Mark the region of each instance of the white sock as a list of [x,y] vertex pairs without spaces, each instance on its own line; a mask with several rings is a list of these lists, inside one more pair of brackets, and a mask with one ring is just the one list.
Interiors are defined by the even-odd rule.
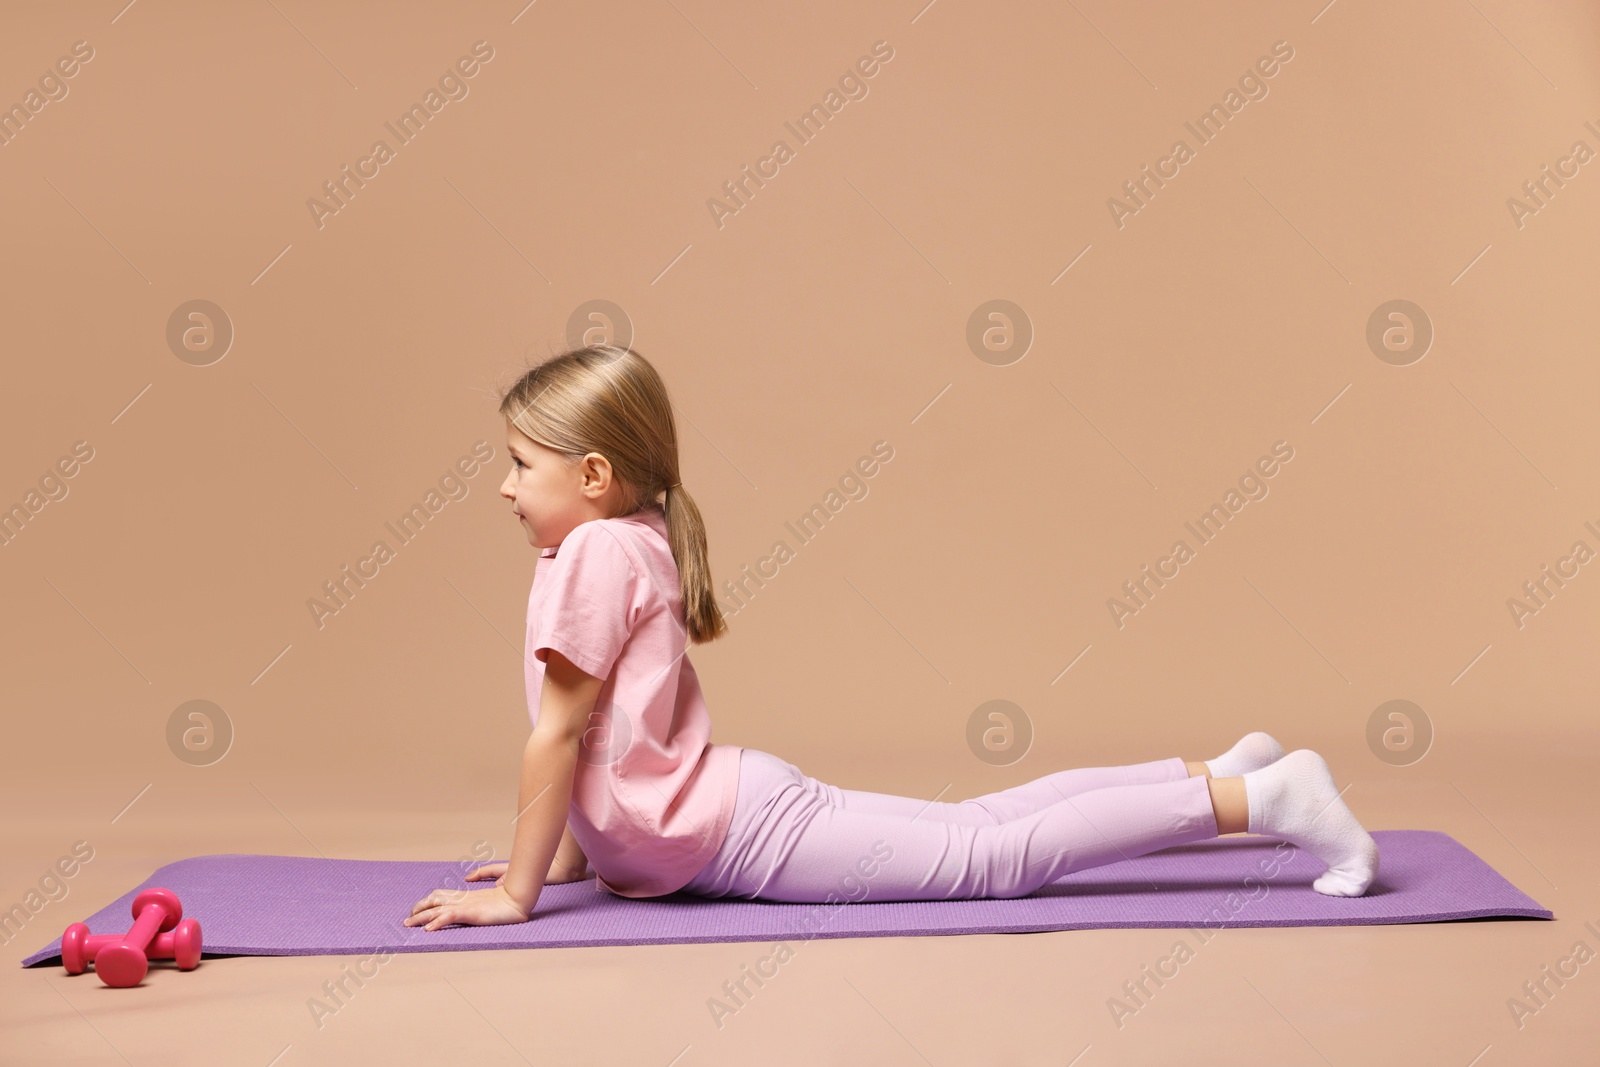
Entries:
[[1268,734],[1259,731],[1247,734],[1223,755],[1204,762],[1214,778],[1239,776],[1269,765],[1284,756],[1284,748]]
[[1326,895],[1362,896],[1377,874],[1379,857],[1376,843],[1346,806],[1324,758],[1310,749],[1298,749],[1265,768],[1242,774],[1248,804],[1248,832],[1279,836],[1307,850],[1329,866],[1313,883],[1313,889]]

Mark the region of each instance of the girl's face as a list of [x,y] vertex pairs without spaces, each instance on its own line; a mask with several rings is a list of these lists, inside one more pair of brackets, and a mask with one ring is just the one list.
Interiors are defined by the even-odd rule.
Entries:
[[528,438],[507,419],[507,444],[514,465],[500,488],[500,494],[512,501],[513,510],[533,547],[541,549],[559,545],[570,531],[585,521],[611,517],[620,492],[608,460],[594,451],[570,465],[563,455]]

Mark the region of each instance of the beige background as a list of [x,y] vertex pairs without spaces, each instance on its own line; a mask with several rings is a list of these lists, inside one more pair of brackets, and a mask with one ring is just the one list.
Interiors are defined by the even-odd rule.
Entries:
[[[1179,930],[813,942],[721,1030],[705,1003],[768,948],[755,944],[400,956],[319,1031],[304,1005],[346,960],[333,957],[210,960],[191,976],[160,968],[137,993],[15,966],[3,989],[4,1062],[335,1063],[351,1056],[509,1063],[1168,1063],[1573,1063],[1593,1056],[1600,980],[1585,968],[1519,1029],[1506,1001],[1572,950],[1600,909],[1592,831],[1599,578],[1589,564],[1519,629],[1506,602],[1580,541],[1600,551],[1593,309],[1600,180],[1591,161],[1519,228],[1506,202],[1582,142],[1600,151],[1596,12],[1582,3],[999,5],[485,4],[111,3],[13,9],[0,40],[0,103],[19,102],[78,40],[94,55],[0,152],[6,356],[0,506],[11,507],[81,440],[94,455],[0,552],[7,732],[1,905],[17,904],[80,839],[95,855],[6,947],[18,960],[171,860],[212,851],[453,860],[485,838],[505,854],[527,714],[519,652],[535,555],[496,490],[506,466],[495,393],[524,363],[565,347],[575,311],[610,300],[668,383],[679,417],[685,483],[706,516],[718,585],[787,540],[796,554],[695,659],[721,742],[763,748],[843,786],[953,799],[1003,788],[1065,766],[1214,756],[1251,728],[1324,753],[1368,828],[1449,832],[1556,913],[1557,921],[1225,932],[1120,1030],[1105,1005]],[[1280,440],[1295,458],[1123,628],[1106,605]],[[482,439],[495,459],[320,630],[306,605]],[[494,58],[321,229],[307,205],[480,40]],[[168,718],[196,698],[221,707],[235,734],[221,761],[194,767],[168,749]],[[168,347],[168,319],[196,298],[219,305],[236,334],[222,359],[195,367]],[[1419,305],[1435,333],[1422,359],[1391,366],[1366,344],[1368,318],[1397,298]],[[1034,737],[1017,762],[992,767],[967,747],[968,719],[991,699],[1016,703]],[[881,440],[895,455],[808,545],[787,530]],[[1281,40],[1294,52],[1210,145],[1186,130]],[[786,130],[881,40],[894,54],[808,145]],[[1373,710],[1396,698],[1415,702],[1434,733],[1423,758],[1368,747]],[[983,360],[967,343],[969,319],[996,298],[1020,307],[1034,341]],[[1195,156],[1119,229],[1106,203],[1182,137]],[[795,156],[720,228],[706,204],[782,138]]]

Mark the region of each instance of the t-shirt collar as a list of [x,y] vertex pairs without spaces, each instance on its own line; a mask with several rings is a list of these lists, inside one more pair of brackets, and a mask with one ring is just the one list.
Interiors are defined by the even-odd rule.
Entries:
[[[640,510],[629,515],[615,516],[626,521],[640,522],[649,526],[665,539],[667,534],[663,506],[658,503],[650,503]],[[559,545],[542,548],[539,553],[540,559],[556,557]]]

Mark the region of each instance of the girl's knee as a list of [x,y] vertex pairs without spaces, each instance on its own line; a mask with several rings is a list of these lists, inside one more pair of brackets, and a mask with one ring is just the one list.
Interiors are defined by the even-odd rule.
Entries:
[[971,798],[958,802],[957,807],[972,816],[972,825],[989,826],[997,826],[1002,825],[1004,821],[983,803],[982,798]]

